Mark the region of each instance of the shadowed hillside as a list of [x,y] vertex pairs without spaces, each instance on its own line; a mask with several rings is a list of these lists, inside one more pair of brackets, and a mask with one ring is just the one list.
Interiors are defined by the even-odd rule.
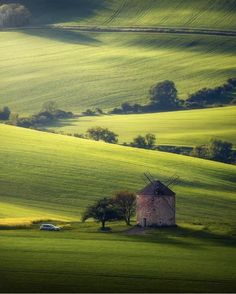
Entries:
[[[28,0],[21,0],[17,1],[24,4],[33,12],[34,23],[70,23],[83,24],[81,23],[127,26],[155,26],[192,27],[230,29],[236,29],[235,15],[236,5],[236,0],[200,0],[196,1],[192,0],[177,0],[175,1],[169,0],[107,0]],[[0,1],[3,2],[13,2],[10,0]]]

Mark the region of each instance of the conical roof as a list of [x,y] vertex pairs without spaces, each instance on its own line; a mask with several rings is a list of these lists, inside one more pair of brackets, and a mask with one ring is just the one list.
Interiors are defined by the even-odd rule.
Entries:
[[138,195],[144,195],[159,196],[163,195],[170,196],[175,196],[175,193],[169,188],[159,181],[157,180],[149,184],[140,191],[139,191]]

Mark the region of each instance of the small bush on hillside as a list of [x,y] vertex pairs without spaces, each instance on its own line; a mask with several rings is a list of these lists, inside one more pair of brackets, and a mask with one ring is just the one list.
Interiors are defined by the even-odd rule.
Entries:
[[13,3],[11,4],[6,4],[0,5],[0,27],[18,27],[27,25],[30,21],[31,15],[28,9],[24,6],[20,4]]
[[93,116],[105,114],[102,109],[98,108],[94,109],[96,110],[88,109],[83,112],[82,113],[83,116]]
[[140,136],[135,137],[131,143],[130,144],[131,148],[132,147],[147,149],[153,149],[156,143],[156,138],[154,134],[149,133],[144,136],[138,135]]
[[11,113],[10,109],[7,107],[2,107],[4,108],[0,109],[0,120],[9,120]]
[[93,140],[98,141],[100,141],[101,140],[108,143],[112,143],[114,144],[118,142],[118,135],[115,133],[106,128],[96,127],[95,127],[87,130],[88,139],[89,138]]

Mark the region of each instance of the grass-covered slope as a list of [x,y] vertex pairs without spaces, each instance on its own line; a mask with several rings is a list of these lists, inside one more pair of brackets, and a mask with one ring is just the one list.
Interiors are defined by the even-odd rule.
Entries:
[[87,129],[97,126],[108,128],[119,134],[119,139],[120,143],[127,142],[131,142],[134,137],[138,135],[144,135],[149,132],[155,134],[158,140],[158,144],[188,146],[194,146],[197,144],[204,144],[212,138],[217,138],[227,140],[231,142],[236,146],[236,123],[235,119],[236,115],[236,106],[231,107],[215,108],[195,110],[170,112],[148,114],[126,115],[115,115],[88,117],[82,117],[75,119],[61,121],[48,128],[66,133],[79,134],[86,133]]
[[236,76],[235,59],[235,51],[236,39],[232,37],[181,35],[114,33],[103,34],[81,33],[73,31],[62,31],[35,30],[24,32],[0,32],[0,61],[1,65],[0,76],[1,80],[0,95],[0,105],[7,105],[14,111],[26,113],[37,112],[45,101],[54,100],[58,102],[59,107],[76,112],[83,110],[88,107],[100,107],[104,109],[109,109],[126,101],[146,103],[149,89],[154,83],[168,79],[174,81],[179,91],[179,96],[184,99],[191,93],[203,87],[212,87],[223,84],[227,78]]
[[144,171],[149,171],[162,179],[176,173],[181,177],[181,184],[174,188],[177,193],[177,222],[198,222],[224,229],[224,227],[232,228],[234,224],[235,185],[236,167],[229,165],[177,155],[153,151],[140,150],[133,148],[124,147],[52,134],[42,133],[36,131],[18,128],[4,125],[0,125],[0,150],[1,158],[0,181],[1,185],[0,200],[3,205],[0,213],[1,221],[19,221],[46,217],[79,219],[80,212],[90,203],[99,198],[111,195],[114,190],[125,188],[136,191],[143,187],[144,183],[141,177]]
[[[17,0],[26,5],[31,11],[33,15],[33,23],[39,24],[58,23],[93,24],[123,26],[161,26],[184,27],[192,27],[220,29],[236,29],[235,13],[236,7],[236,1],[234,0],[178,0],[174,1],[170,0],[83,0],[33,0]],[[2,2],[13,2],[10,0],[6,0]]]

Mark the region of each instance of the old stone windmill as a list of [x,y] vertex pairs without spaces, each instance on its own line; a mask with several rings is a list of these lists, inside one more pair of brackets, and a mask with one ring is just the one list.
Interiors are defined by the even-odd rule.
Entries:
[[136,210],[137,214],[137,225],[144,227],[176,226],[176,217],[175,219],[176,211],[176,194],[169,188],[178,182],[178,177],[174,176],[170,177],[168,181],[165,184],[158,180],[155,180],[150,174],[144,173],[145,176],[149,183],[138,193],[137,198],[137,206]]

